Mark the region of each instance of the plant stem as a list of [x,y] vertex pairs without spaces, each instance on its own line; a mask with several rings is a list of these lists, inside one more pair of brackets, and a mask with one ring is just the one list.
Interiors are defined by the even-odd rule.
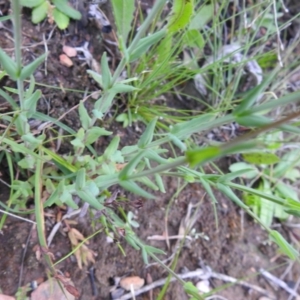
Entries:
[[[24,107],[24,84],[23,79],[19,78],[22,68],[22,53],[21,49],[22,43],[22,37],[21,30],[22,26],[21,17],[21,6],[18,0],[12,0],[13,20],[14,45],[15,51],[15,57],[18,75],[17,84],[18,94],[21,111],[21,113],[17,115],[15,122],[18,133],[21,136],[29,132],[29,127]],[[27,145],[27,142],[24,143]]]
[[136,174],[130,175],[128,176],[128,180],[132,180],[143,177],[156,174],[156,173],[160,173],[167,170],[181,166],[185,163],[186,163],[186,157],[178,157],[171,162],[166,164],[160,165],[152,169],[143,171]]
[[45,236],[44,210],[42,201],[41,196],[42,192],[41,188],[42,186],[42,182],[41,177],[42,179],[43,161],[42,157],[44,152],[40,150],[39,153],[40,159],[36,160],[35,186],[35,214],[37,226],[38,237],[40,245],[42,250],[40,251],[43,253],[47,263],[50,268],[51,272],[54,276],[55,270],[53,266],[50,255],[47,253],[48,248]]
[[[13,27],[14,39],[15,57],[18,73],[19,74],[20,74],[22,67],[22,57],[21,48],[22,42],[21,29],[22,27],[20,13],[21,15],[21,6],[19,2],[19,0],[12,0],[13,18],[13,22],[14,26]],[[23,110],[24,98],[24,91],[23,80],[18,79],[17,82],[18,92],[21,110]]]

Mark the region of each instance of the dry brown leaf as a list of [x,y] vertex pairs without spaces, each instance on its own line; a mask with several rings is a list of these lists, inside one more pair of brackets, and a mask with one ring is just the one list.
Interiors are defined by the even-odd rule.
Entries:
[[65,54],[61,54],[59,57],[60,63],[65,66],[69,67],[73,66],[73,63],[71,59]]
[[[38,288],[32,292],[31,296],[31,300],[67,300],[65,299],[71,300],[75,300],[75,298],[73,294],[69,292],[68,291],[66,287],[64,287],[64,284],[58,284],[57,280],[56,280],[52,278],[38,286]],[[67,283],[69,284],[67,285],[71,285],[71,281]]]

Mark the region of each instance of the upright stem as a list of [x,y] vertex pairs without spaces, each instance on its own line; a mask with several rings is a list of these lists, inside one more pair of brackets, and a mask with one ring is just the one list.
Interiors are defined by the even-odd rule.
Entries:
[[[22,56],[21,49],[22,43],[21,28],[21,6],[19,2],[19,0],[12,0],[13,17],[13,21],[14,25],[13,28],[14,36],[15,58],[17,66],[18,72],[20,74],[22,67]],[[24,89],[23,80],[18,79],[17,82],[18,92],[21,110],[23,110],[24,102]]]
[[[13,18],[14,45],[15,51],[15,57],[17,69],[18,74],[17,85],[19,100],[21,111],[20,115],[18,115],[15,121],[16,127],[19,135],[23,135],[29,132],[29,128],[28,123],[24,106],[24,84],[23,80],[19,78],[22,68],[22,54],[21,50],[22,44],[22,34],[21,27],[22,29],[21,18],[21,6],[18,0],[12,0]],[[27,143],[25,141],[25,146]]]

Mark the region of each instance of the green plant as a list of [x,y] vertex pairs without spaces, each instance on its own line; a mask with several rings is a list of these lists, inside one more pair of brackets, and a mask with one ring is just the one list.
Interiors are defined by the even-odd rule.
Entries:
[[68,27],[70,19],[79,20],[81,19],[81,13],[72,7],[67,0],[25,0],[20,0],[20,4],[25,7],[32,8],[32,22],[35,24],[39,23],[47,18],[50,23],[55,22],[60,29],[65,29]]
[[[299,201],[297,193],[293,188],[291,184],[295,182],[300,178],[300,174],[298,169],[300,153],[298,149],[291,150],[279,156],[274,153],[280,153],[280,148],[285,147],[281,138],[282,132],[278,131],[271,134],[264,135],[262,138],[269,147],[263,151],[250,153],[243,155],[244,161],[235,163],[230,166],[230,170],[233,172],[241,171],[246,173],[240,175],[242,179],[249,181],[248,186],[252,187],[265,194],[269,194],[271,196],[277,196],[287,200],[292,199]],[[282,205],[268,201],[261,196],[245,193],[244,195],[245,203],[251,207],[255,213],[266,226],[271,226],[274,217],[284,221],[293,212]]]
[[[158,118],[152,118],[135,145],[119,147],[120,138],[114,135],[102,154],[97,153],[92,144],[101,136],[111,136],[113,133],[98,125],[108,111],[117,95],[121,93],[134,98],[141,84],[135,76],[124,79],[119,78],[125,68],[130,68],[132,63],[143,58],[149,48],[157,49],[161,65],[166,66],[168,60],[159,49],[164,42],[170,50],[174,37],[186,31],[180,31],[189,25],[192,15],[192,1],[184,1],[181,7],[176,1],[168,24],[151,35],[146,34],[160,14],[166,1],[158,0],[132,40],[127,46],[127,42],[132,19],[128,15],[133,15],[134,1],[128,1],[125,8],[120,0],[112,0],[115,15],[118,22],[118,36],[120,48],[123,56],[112,75],[105,52],[101,60],[101,75],[93,71],[87,71],[101,87],[102,91],[100,98],[95,102],[92,114],[88,112],[84,104],[86,98],[79,103],[78,110],[82,127],[77,132],[53,118],[36,111],[36,103],[41,94],[36,88],[32,74],[43,60],[44,55],[25,67],[21,66],[20,37],[20,7],[18,1],[13,0],[15,50],[16,62],[0,49],[0,60],[2,67],[11,78],[17,82],[17,90],[12,89],[0,90],[1,96],[11,104],[12,114],[0,116],[8,124],[0,139],[0,145],[2,150],[1,159],[6,159],[11,179],[11,195],[7,204],[0,203],[8,211],[27,214],[33,211],[24,209],[30,195],[34,198],[39,241],[52,272],[56,272],[47,250],[44,226],[44,209],[53,205],[65,205],[77,209],[81,204],[74,201],[75,196],[90,205],[92,213],[107,234],[112,231],[118,241],[125,239],[134,249],[139,250],[146,264],[150,257],[163,265],[156,254],[163,254],[162,250],[146,245],[135,233],[136,222],[132,219],[132,215],[123,208],[122,202],[115,198],[116,205],[111,205],[109,188],[115,184],[128,191],[145,198],[155,198],[149,190],[165,192],[163,177],[175,176],[190,182],[199,182],[216,205],[215,188],[220,191],[249,214],[262,225],[286,255],[293,259],[297,259],[298,253],[280,234],[265,223],[233,191],[238,190],[256,195],[283,206],[287,212],[299,211],[300,205],[296,199],[283,197],[240,184],[235,183],[234,179],[245,173],[244,169],[227,174],[205,173],[200,166],[214,161],[223,156],[241,152],[246,153],[254,150],[258,152],[267,147],[266,142],[256,138],[259,134],[279,128],[278,130],[300,134],[298,126],[286,124],[295,118],[299,117],[299,113],[291,114],[276,122],[266,115],[275,108],[298,101],[300,92],[286,95],[274,100],[265,91],[278,73],[278,69],[274,70],[257,86],[245,94],[240,102],[233,106],[232,112],[220,115],[219,111],[205,112],[182,122],[175,123],[161,131],[157,131]],[[259,129],[234,140],[212,146],[189,146],[192,135],[197,133],[204,134],[210,130],[232,122]],[[48,143],[52,141],[46,134],[47,128],[37,133],[31,132],[28,119],[34,118],[60,127],[72,136],[73,153],[62,155],[47,147]],[[184,284],[187,291],[196,297],[194,287],[184,283],[182,279],[177,279]],[[24,91],[23,80],[30,77],[30,88]],[[171,156],[166,146],[169,142],[177,151]],[[82,245],[76,241],[73,248],[74,253]],[[20,105],[12,98],[11,93],[17,94]],[[16,181],[15,167],[22,176]],[[164,266],[175,278],[176,274],[169,268]],[[265,96],[262,102],[256,102],[261,95]],[[147,89],[146,81],[142,81],[143,89]],[[162,69],[157,63],[157,72]],[[17,133],[12,133],[11,128],[15,129]],[[119,243],[120,250],[124,251]],[[1,221],[2,225],[5,217]]]

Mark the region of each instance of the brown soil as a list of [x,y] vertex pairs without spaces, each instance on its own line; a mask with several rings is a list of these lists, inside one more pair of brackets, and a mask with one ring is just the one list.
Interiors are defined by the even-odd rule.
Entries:
[[[145,243],[163,250],[167,253],[158,257],[163,260],[172,255],[176,249],[176,240],[171,240],[169,249],[164,241],[147,241],[148,236],[163,235],[167,229],[169,236],[177,235],[181,220],[185,217],[189,203],[197,203],[204,196],[200,211],[200,215],[194,226],[195,230],[203,236],[186,243],[182,247],[175,270],[176,274],[188,270],[192,271],[204,265],[210,267],[213,271],[244,280],[274,293],[271,286],[257,274],[259,268],[272,269],[272,274],[279,277],[286,268],[284,257],[277,255],[277,247],[268,241],[268,236],[253,220],[244,215],[239,208],[216,190],[218,227],[211,202],[199,184],[191,184],[180,193],[171,206],[170,211],[166,219],[166,207],[179,187],[177,179],[170,179],[166,182],[167,194],[157,194],[156,200],[145,200],[141,209],[133,211],[137,216],[136,220],[140,225],[135,232]],[[98,62],[104,49],[109,46],[103,44],[101,32],[91,24],[73,23],[67,31],[63,32],[56,29],[45,21],[38,26],[31,24],[29,11],[24,9],[23,20],[23,46],[24,62],[28,62],[44,52],[43,34],[47,40],[53,29],[52,37],[46,42],[50,53],[46,65],[42,66],[35,75],[37,84],[45,84],[40,86],[43,96],[38,106],[38,110],[57,118],[77,104],[84,96],[84,91],[97,91],[98,87],[87,75],[88,66],[77,58],[73,59],[74,66],[70,68],[60,65],[59,58],[64,44],[76,47],[82,46],[85,41],[89,41],[90,51]],[[168,273],[163,268],[156,264],[146,267],[139,252],[135,250],[123,240],[119,241],[127,256],[122,255],[116,243],[108,243],[104,233],[100,233],[90,240],[89,248],[96,252],[95,273],[97,296],[93,295],[88,271],[91,266],[79,269],[74,256],[71,256],[56,266],[63,274],[70,276],[80,294],[80,300],[97,299],[109,299],[109,279],[116,276],[135,275],[146,278],[149,273],[153,281],[167,277]],[[47,276],[47,269],[43,261],[38,261],[36,256],[38,240],[35,228],[29,223],[8,217],[0,237],[0,287],[3,294],[14,295],[19,287],[36,280],[45,280]],[[225,288],[217,293],[228,299],[236,300],[249,299],[258,299],[262,294],[236,284]],[[57,232],[50,247],[56,261],[70,252],[70,242],[62,232]],[[0,29],[0,46],[12,56],[13,46],[10,22],[5,22],[5,28]],[[121,135],[124,146],[135,142],[137,134],[132,128],[124,129],[117,124],[112,124],[110,129]],[[164,299],[188,299],[179,283],[171,284]],[[78,223],[75,227],[86,237],[94,232],[91,220],[86,216],[84,219],[75,219]],[[80,125],[77,111],[73,110],[61,121],[76,130]],[[0,201],[6,202],[10,194],[4,184],[0,184]],[[300,272],[292,269],[289,274],[289,281],[296,282]],[[214,289],[226,283],[220,280],[211,279],[210,284]],[[277,299],[288,299],[288,294],[280,290],[275,292]],[[14,86],[8,78],[0,82],[1,86]],[[45,223],[48,235],[54,225],[49,220]],[[8,5],[2,4],[3,15],[8,12]],[[155,300],[161,288],[155,288],[153,296]],[[150,299],[147,293],[136,299]],[[111,19],[108,7],[103,6],[104,10]],[[57,208],[55,208],[46,212],[57,214]],[[62,152],[68,151],[68,145],[63,145]],[[127,194],[128,199],[135,200],[135,196]],[[151,2],[144,1],[145,7]],[[195,284],[200,280],[191,279]],[[0,171],[5,176],[5,169]]]

